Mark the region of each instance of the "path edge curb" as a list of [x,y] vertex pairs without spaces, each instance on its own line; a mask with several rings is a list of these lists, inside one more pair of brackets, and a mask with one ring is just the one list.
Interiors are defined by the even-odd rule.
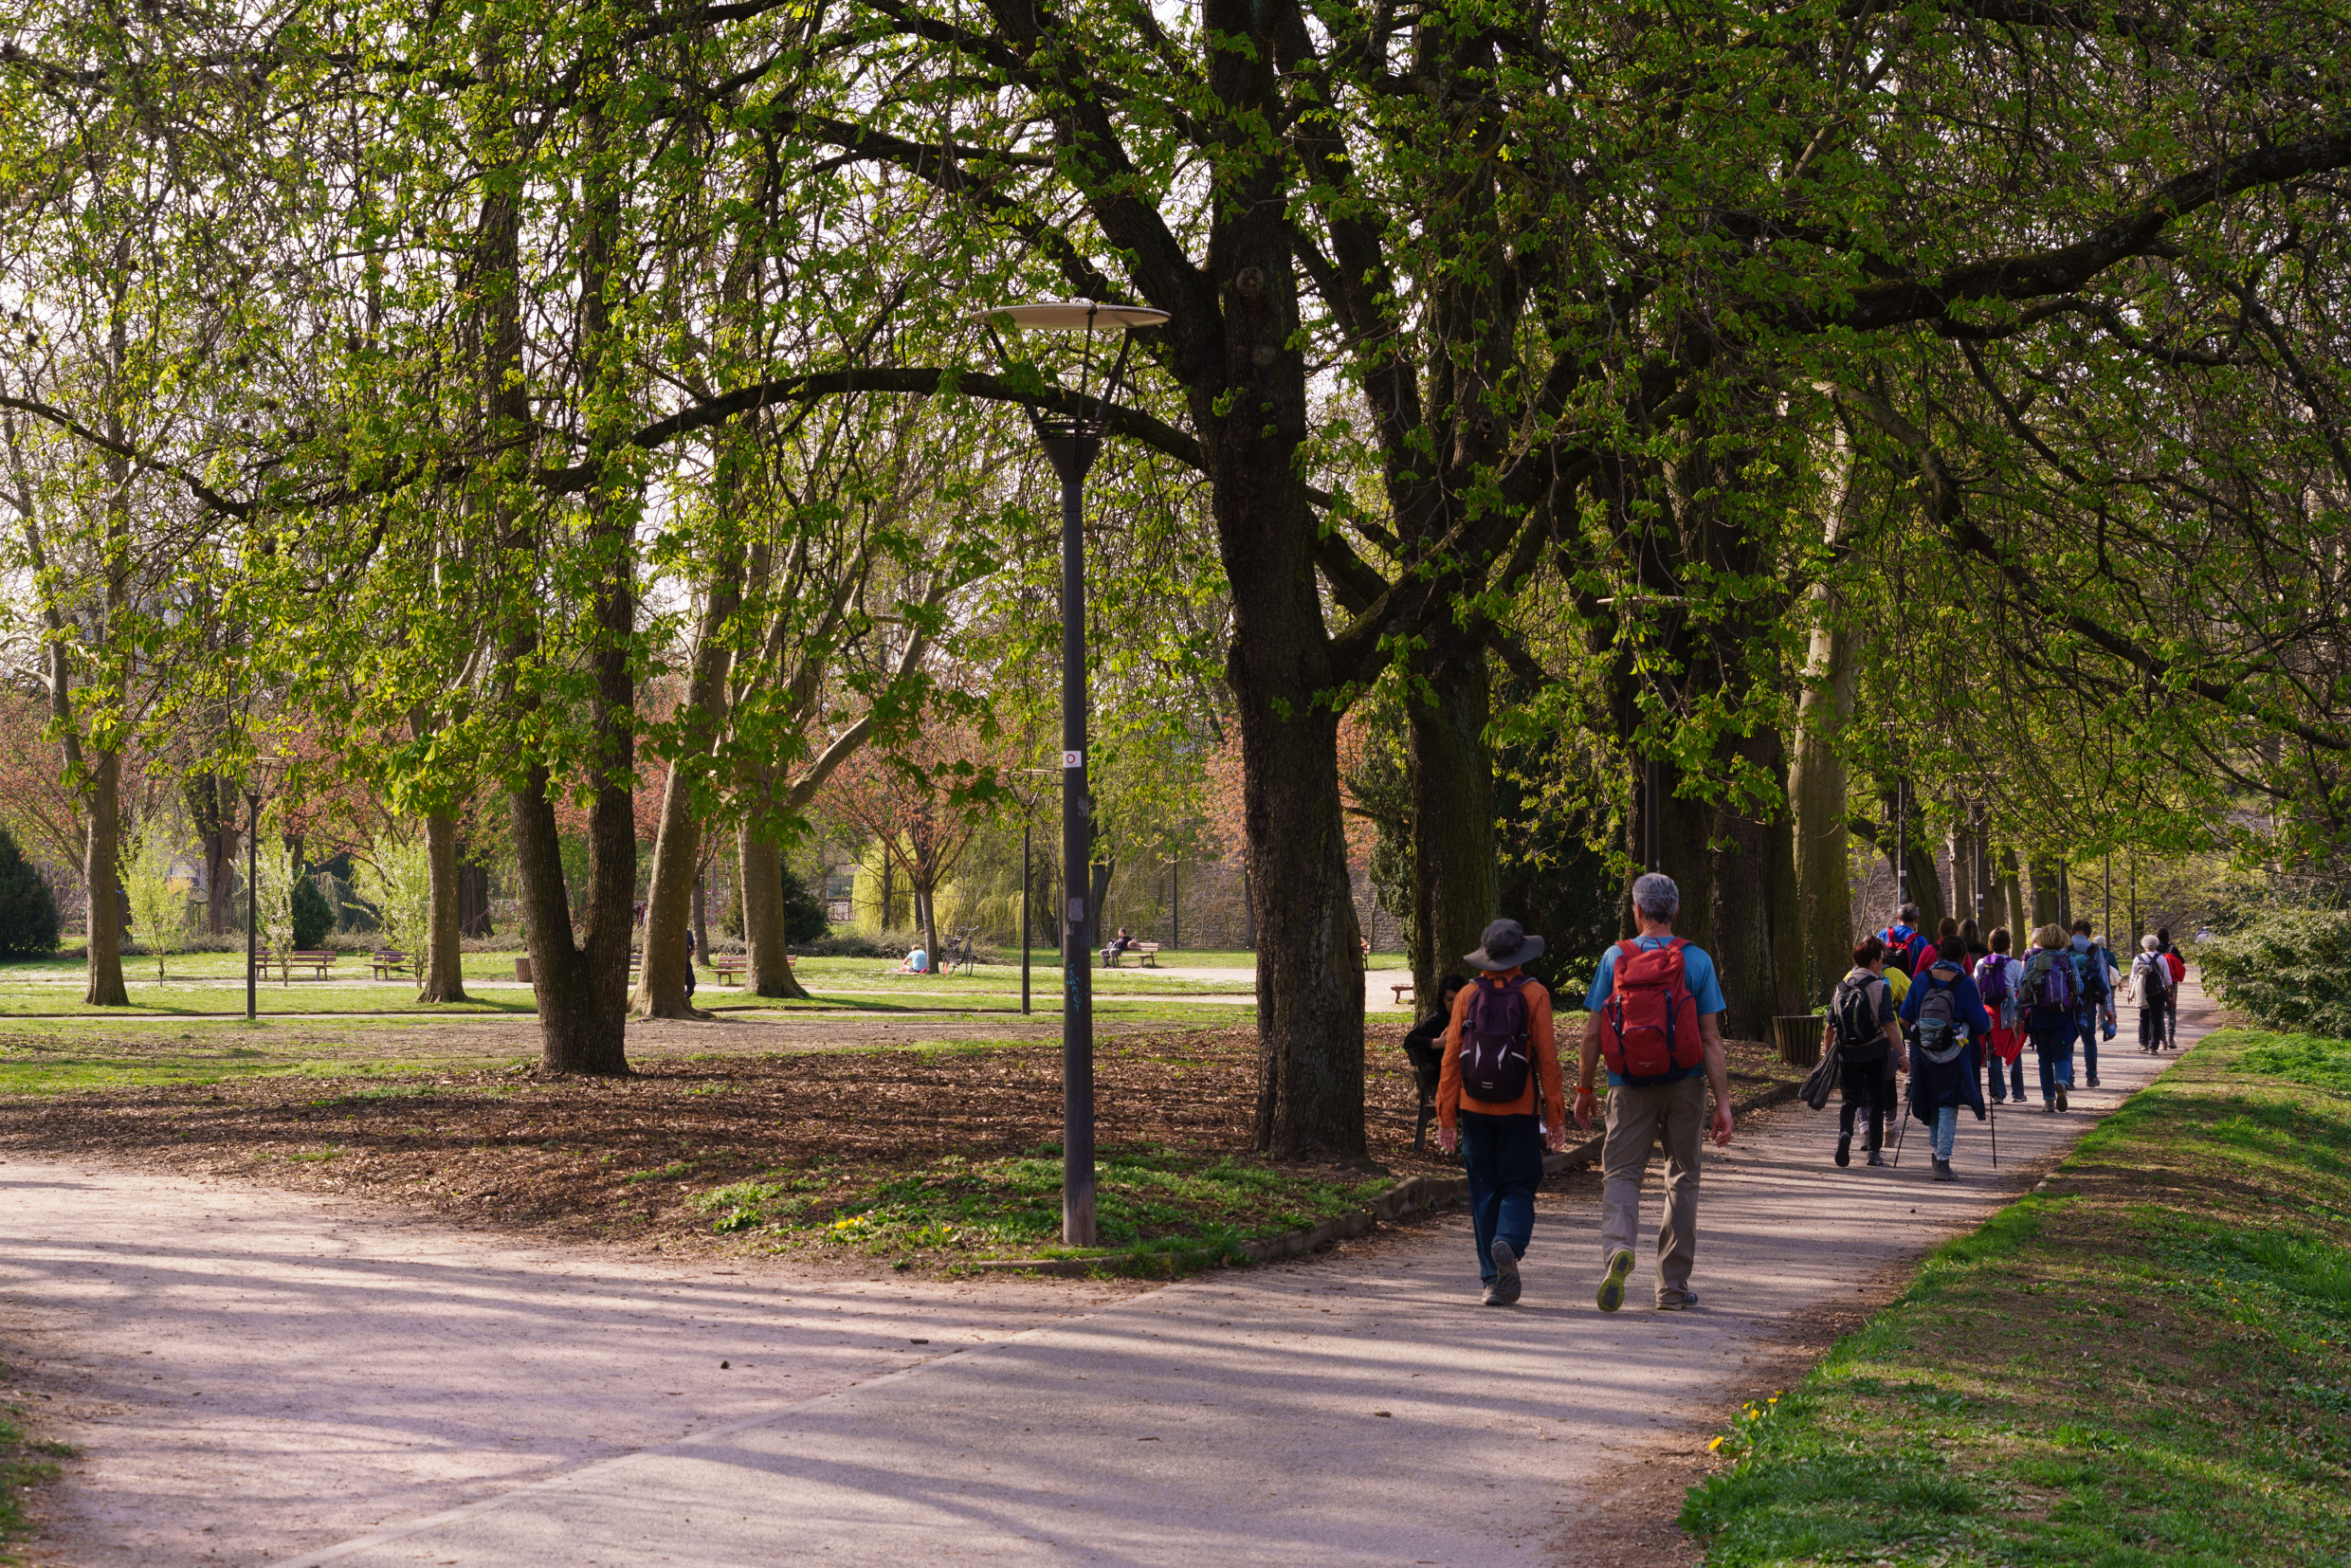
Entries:
[[[1311,1228],[1244,1245],[1237,1249],[1248,1264],[1265,1264],[1313,1252],[1340,1240],[1361,1235],[1378,1225],[1464,1201],[1467,1198],[1467,1177],[1421,1176],[1406,1178],[1373,1198],[1368,1207],[1328,1219]],[[1057,1277],[1088,1277],[1096,1273],[1134,1272],[1138,1264],[1149,1261],[1157,1273],[1175,1274],[1179,1255],[1142,1254],[1072,1258],[979,1260],[954,1266],[959,1271],[993,1273],[1024,1272]],[[1544,1155],[1543,1174],[1545,1180],[1583,1169],[1599,1159],[1605,1137],[1596,1135],[1568,1149]],[[1741,1116],[1796,1100],[1802,1085],[1789,1081],[1733,1103],[1733,1116]]]

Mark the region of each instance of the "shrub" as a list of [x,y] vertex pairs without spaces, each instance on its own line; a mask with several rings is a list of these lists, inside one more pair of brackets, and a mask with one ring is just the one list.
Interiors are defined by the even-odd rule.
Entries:
[[319,950],[337,924],[335,913],[317,884],[316,877],[305,875],[295,881],[291,894],[292,942],[300,950]]
[[2220,1000],[2266,1027],[2337,1037],[2351,1036],[2351,915],[2341,911],[2279,911],[2253,918],[2232,934],[2198,944],[2194,953],[2206,981]]
[[24,857],[14,838],[0,828],[0,957],[52,953],[60,942],[60,918],[55,897],[47,884]]
[[783,877],[781,916],[787,945],[797,949],[828,936],[829,927],[826,903],[803,878],[794,875],[787,868]]

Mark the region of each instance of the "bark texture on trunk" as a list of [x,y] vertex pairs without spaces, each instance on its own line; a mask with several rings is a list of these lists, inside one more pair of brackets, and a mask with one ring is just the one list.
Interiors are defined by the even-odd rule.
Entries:
[[646,907],[643,963],[631,1008],[636,1016],[706,1020],[714,1015],[692,1005],[686,990],[694,960],[685,939],[690,928],[691,898],[702,849],[701,829],[691,808],[691,786],[674,762],[666,775]]
[[2053,923],[2062,923],[2064,902],[2060,885],[2060,869],[2056,861],[2035,857],[2029,862],[2033,925],[2037,928]]
[[[1854,714],[1858,638],[1825,582],[1811,590],[1813,614],[1789,793],[1794,815],[1797,913],[1803,931],[1803,970],[1806,994],[1824,1002],[1849,968],[1854,923],[1850,888],[1850,798],[1847,771],[1836,744]],[[1847,461],[1839,501],[1825,533],[1832,546],[1859,516],[1861,489],[1855,482],[1857,461]]]
[[[1766,892],[1769,903],[1769,941],[1776,1012],[1786,1016],[1809,1012],[1816,1005],[1808,987],[1805,935],[1796,876],[1795,822],[1792,805],[1785,805],[1765,824]],[[1773,731],[1767,740],[1785,803],[1790,801],[1785,738]]]
[[[1770,825],[1745,810],[1726,806],[1717,813],[1712,859],[1711,943],[1707,945],[1724,994],[1726,1012],[1721,1026],[1727,1038],[1770,1040],[1772,1018],[1778,1007],[1778,979],[1771,941],[1775,900],[1784,892],[1786,882],[1774,868],[1775,835]],[[1766,731],[1740,740],[1736,748],[1744,763],[1777,773],[1777,736]]]
[[2021,951],[2030,934],[2023,929],[2028,906],[2024,899],[2019,872],[2018,856],[2014,848],[2004,848],[1999,852],[2000,874],[1999,878],[2000,893],[2003,905],[2003,922],[2011,927],[2014,942],[2013,951]]
[[87,983],[83,1002],[96,1006],[127,1006],[129,1000],[121,968],[121,946],[119,861],[120,848],[119,754],[101,750],[87,767],[88,835],[83,871],[88,902]]
[[230,913],[239,841],[238,799],[231,781],[208,773],[189,779],[185,792],[191,823],[198,836],[205,866],[205,916],[207,932],[214,937],[230,934]]
[[805,999],[809,995],[790,968],[783,925],[781,901],[783,857],[777,845],[758,835],[747,822],[738,832],[738,860],[742,921],[748,958],[745,983],[756,995]]
[[1411,957],[1417,997],[1424,1009],[1433,1009],[1442,976],[1466,968],[1459,956],[1474,950],[1498,911],[1498,870],[1494,832],[1495,806],[1492,763],[1485,735],[1490,719],[1490,672],[1485,649],[1449,627],[1432,636],[1412,660],[1413,682],[1408,685],[1408,781],[1411,796],[1412,895],[1415,919]]
[[461,842],[459,848],[458,898],[460,936],[481,939],[492,935],[490,917],[488,867],[471,857],[469,848]]
[[421,990],[417,999],[420,1003],[444,1003],[468,1000],[464,985],[459,891],[458,824],[453,815],[434,814],[426,818],[430,901]]

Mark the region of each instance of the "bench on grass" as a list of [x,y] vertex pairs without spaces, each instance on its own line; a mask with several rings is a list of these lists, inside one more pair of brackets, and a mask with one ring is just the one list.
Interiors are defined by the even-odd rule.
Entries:
[[337,952],[322,950],[282,953],[275,957],[282,972],[282,984],[290,983],[290,973],[293,968],[300,967],[314,971],[316,977],[322,980],[330,977],[329,973],[338,957]]
[[732,984],[739,984],[741,975],[747,971],[749,964],[748,954],[718,954],[710,957],[707,962],[709,967],[722,981]]
[[1137,941],[1128,950],[1139,955],[1140,966],[1157,968],[1156,957],[1161,949],[1162,943],[1156,941]]
[[374,951],[369,958],[372,977],[387,980],[395,979],[411,971],[412,963],[410,955],[398,950],[385,949]]

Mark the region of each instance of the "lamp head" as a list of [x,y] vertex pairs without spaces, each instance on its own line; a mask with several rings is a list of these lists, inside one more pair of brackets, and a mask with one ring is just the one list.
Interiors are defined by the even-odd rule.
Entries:
[[[1132,332],[1158,326],[1170,319],[1168,312],[1143,306],[1103,302],[1083,299],[1023,301],[975,312],[973,318],[986,327],[993,340],[996,322],[1005,321],[1028,330],[1084,335],[1077,392],[1082,412],[1048,419],[1031,408],[1030,418],[1051,452],[1055,442],[1078,443],[1066,451],[1080,476],[1091,460],[1092,446],[1102,435],[1125,366]],[[1093,347],[1096,337],[1114,333],[1121,337],[1120,350],[1099,390],[1089,390],[1093,368]],[[1082,410],[1088,400],[1094,405],[1090,413]],[[1055,456],[1057,467],[1065,457]]]

